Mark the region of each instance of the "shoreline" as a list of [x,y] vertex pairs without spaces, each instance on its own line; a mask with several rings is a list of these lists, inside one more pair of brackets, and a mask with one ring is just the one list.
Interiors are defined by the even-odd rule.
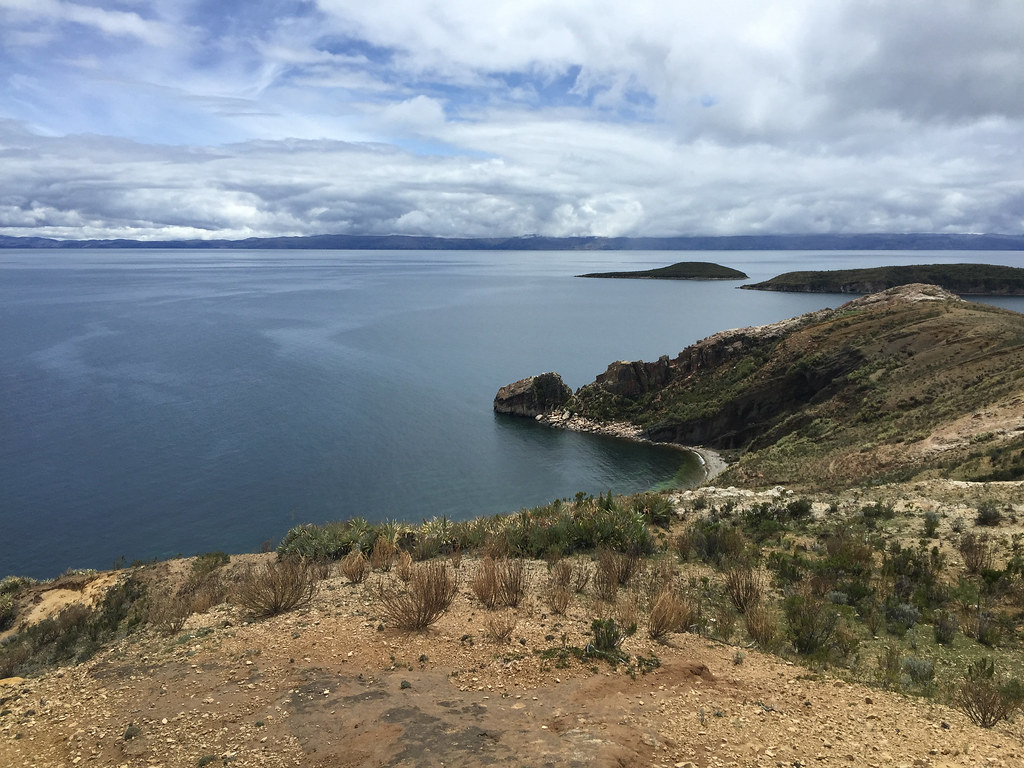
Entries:
[[627,422],[598,422],[563,411],[558,413],[541,414],[535,417],[536,421],[551,428],[622,438],[645,444],[675,448],[695,453],[700,460],[704,470],[704,477],[699,485],[706,484],[728,469],[729,464],[717,451],[705,447],[656,442],[644,437],[639,427]]

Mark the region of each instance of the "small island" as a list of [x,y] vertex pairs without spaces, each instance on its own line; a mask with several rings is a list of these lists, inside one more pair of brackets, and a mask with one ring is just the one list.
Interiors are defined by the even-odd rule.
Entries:
[[911,283],[924,283],[937,285],[951,292],[962,295],[995,296],[1024,295],[1024,269],[1006,266],[981,264],[935,264],[929,265],[890,266],[858,269],[789,272],[760,283],[739,286],[744,289],[793,292],[853,294],[868,294]]
[[634,271],[622,271],[584,274],[577,277],[596,278],[693,280],[731,280],[748,279],[748,275],[740,271],[714,263],[706,262],[679,262],[668,266],[646,270]]

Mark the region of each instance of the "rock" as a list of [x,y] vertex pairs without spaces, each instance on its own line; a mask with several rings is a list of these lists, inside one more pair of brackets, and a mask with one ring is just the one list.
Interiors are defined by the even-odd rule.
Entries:
[[664,387],[671,377],[669,357],[665,355],[655,362],[647,363],[640,361],[620,361],[610,364],[605,372],[597,377],[596,382],[602,389],[614,395],[636,398],[652,390]]
[[532,418],[549,413],[564,406],[572,395],[572,391],[562,380],[559,374],[550,372],[526,378],[502,387],[495,396],[493,407],[495,412],[523,416]]

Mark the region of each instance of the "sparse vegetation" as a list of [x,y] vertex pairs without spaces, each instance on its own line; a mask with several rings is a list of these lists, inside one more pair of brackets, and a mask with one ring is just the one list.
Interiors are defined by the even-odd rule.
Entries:
[[499,643],[508,643],[517,626],[518,620],[514,612],[510,611],[492,613],[488,615],[485,621],[488,637]]
[[1024,707],[1024,686],[1018,678],[1000,678],[995,675],[994,662],[989,658],[981,658],[970,665],[964,675],[963,679],[953,691],[951,699],[954,706],[963,712],[976,724],[984,728],[991,728],[1001,721],[1009,719]]

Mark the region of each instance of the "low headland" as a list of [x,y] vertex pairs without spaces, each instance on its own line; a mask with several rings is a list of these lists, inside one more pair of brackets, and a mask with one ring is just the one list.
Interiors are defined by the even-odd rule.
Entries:
[[232,556],[216,552],[102,572],[69,572],[47,583],[9,577],[0,586],[0,765],[234,766],[579,765],[609,766],[820,765],[1018,766],[1024,759],[1024,652],[1024,315],[965,301],[935,285],[914,283],[769,326],[725,331],[654,362],[620,361],[573,393],[554,372],[529,377],[499,390],[495,410],[557,426],[700,448],[709,466],[719,454],[730,466],[702,487],[628,496],[582,494],[514,514],[463,521],[436,517],[415,525],[354,520],[292,528],[273,552]]
[[739,286],[744,289],[773,291],[850,294],[870,294],[901,285],[916,283],[934,284],[959,295],[988,296],[1011,296],[1024,295],[1024,269],[999,265],[975,264],[934,264],[926,265],[887,266],[857,269],[789,272],[759,283]]
[[646,270],[628,271],[618,271],[582,274],[577,277],[592,278],[639,279],[692,280],[734,280],[747,279],[748,275],[736,269],[709,262],[678,262],[668,266]]

